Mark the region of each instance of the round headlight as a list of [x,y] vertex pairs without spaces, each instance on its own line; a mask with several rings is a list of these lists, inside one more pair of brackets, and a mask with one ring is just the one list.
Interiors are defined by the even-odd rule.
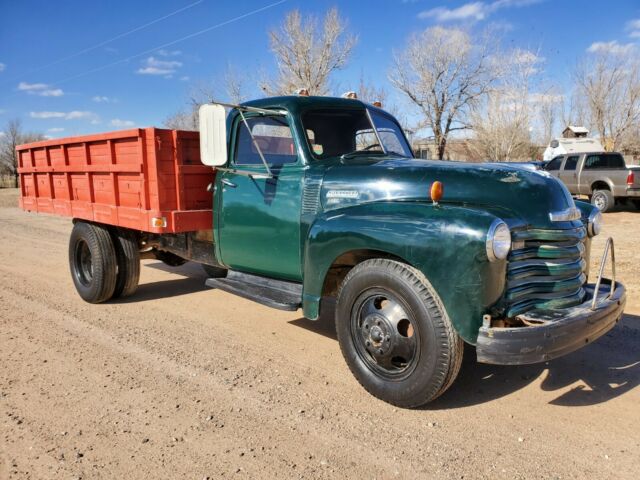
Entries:
[[588,220],[588,230],[589,236],[594,236],[598,235],[601,231],[603,223],[603,218],[601,212],[596,208],[590,213]]
[[502,260],[506,258],[511,248],[511,235],[508,226],[501,219],[496,219],[491,225],[487,234],[486,245],[486,250],[489,261]]

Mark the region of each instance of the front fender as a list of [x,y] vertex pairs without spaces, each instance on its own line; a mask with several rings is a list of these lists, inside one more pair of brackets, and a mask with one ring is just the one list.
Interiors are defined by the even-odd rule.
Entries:
[[311,227],[305,242],[303,301],[304,314],[309,318],[317,318],[324,281],[328,271],[335,259],[348,252],[362,249],[384,252],[399,258],[423,272],[441,299],[454,326],[463,339],[472,344],[476,342],[483,315],[500,297],[504,289],[506,268],[506,261],[489,262],[486,253],[486,235],[491,224],[496,217],[486,212],[464,207],[413,202],[380,202],[336,210],[319,215]]

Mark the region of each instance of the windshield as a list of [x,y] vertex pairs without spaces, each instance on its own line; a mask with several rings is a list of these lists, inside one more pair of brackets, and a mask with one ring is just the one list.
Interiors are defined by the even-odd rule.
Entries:
[[370,110],[371,121],[366,109],[321,109],[307,111],[302,117],[303,124],[311,151],[315,158],[320,159],[345,155],[371,153],[380,154],[384,153],[398,155],[409,158],[413,157],[411,150],[400,127],[392,117]]

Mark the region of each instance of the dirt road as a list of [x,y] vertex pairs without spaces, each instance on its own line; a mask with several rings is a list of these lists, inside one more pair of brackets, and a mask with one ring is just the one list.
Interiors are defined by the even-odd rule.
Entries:
[[[638,244],[640,212],[608,213],[605,234],[615,235],[620,276],[629,288],[630,299],[626,317],[610,334],[579,352],[544,365],[524,367],[479,366],[468,354],[458,381],[443,397],[423,410],[411,411],[394,408],[368,395],[351,376],[341,356],[330,317],[312,323],[297,313],[278,312],[203,286],[204,276],[196,264],[171,269],[155,261],[145,261],[138,293],[128,300],[94,306],[82,302],[73,288],[67,265],[67,241],[71,227],[69,219],[23,213],[15,207],[15,192],[0,189],[0,478],[68,479],[119,478],[412,478],[638,478],[640,467],[640,251]],[[602,239],[598,240],[593,252],[601,250]]]

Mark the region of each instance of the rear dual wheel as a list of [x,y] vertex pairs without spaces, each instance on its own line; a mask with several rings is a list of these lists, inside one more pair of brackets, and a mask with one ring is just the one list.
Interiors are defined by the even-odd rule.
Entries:
[[439,298],[424,275],[419,270],[400,262],[384,259],[372,259],[358,264],[346,276],[340,287],[336,311],[336,329],[342,353],[353,374],[365,389],[375,396],[389,403],[403,407],[417,407],[432,401],[444,392],[453,383],[460,369],[463,351],[463,342],[455,331]]
[[83,222],[76,222],[71,233],[69,248],[69,263],[73,282],[81,298],[90,303],[101,303],[110,299],[130,295],[136,290],[138,284],[140,269],[139,252],[137,242],[133,233],[119,230],[112,233],[107,228],[100,225]]

